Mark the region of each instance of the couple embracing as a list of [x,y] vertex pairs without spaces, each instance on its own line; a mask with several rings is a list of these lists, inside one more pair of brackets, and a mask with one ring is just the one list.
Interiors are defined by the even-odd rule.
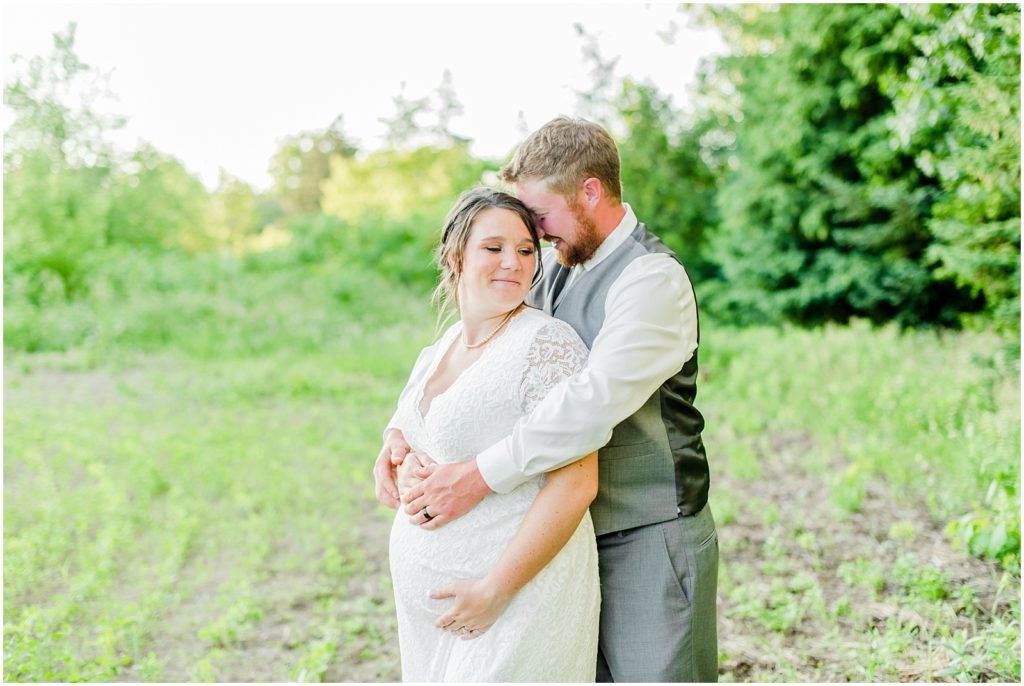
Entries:
[[[715,526],[708,505],[709,473],[701,433],[704,422],[696,407],[698,320],[693,288],[678,258],[622,203],[618,150],[606,130],[588,121],[558,117],[528,136],[500,175],[518,197],[482,187],[464,193],[445,221],[439,253],[441,281],[435,296],[458,309],[460,320],[420,354],[388,427],[374,469],[378,500],[398,510],[391,533],[390,558],[404,681],[713,681],[717,679],[716,597],[718,548]],[[540,256],[541,237],[553,245]]]

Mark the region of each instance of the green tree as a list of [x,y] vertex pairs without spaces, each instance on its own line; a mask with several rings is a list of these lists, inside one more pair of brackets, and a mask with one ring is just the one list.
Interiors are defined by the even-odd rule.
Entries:
[[219,245],[228,245],[237,253],[245,252],[247,247],[262,231],[264,215],[259,196],[250,184],[221,170],[217,187],[210,197],[209,212],[204,231],[191,234],[189,248],[193,250],[204,250]]
[[574,23],[573,27],[576,34],[583,43],[581,49],[584,62],[587,66],[590,82],[586,89],[576,91],[577,102],[576,110],[580,116],[603,126],[614,134],[619,133],[620,120],[617,106],[622,95],[623,81],[615,72],[620,57],[606,58],[601,51],[597,38],[588,32],[581,23]]
[[385,148],[371,152],[329,156],[327,174],[318,184],[320,214],[292,215],[265,225],[259,243],[278,244],[281,234],[293,238],[288,251],[298,261],[309,262],[342,256],[346,264],[358,264],[388,274],[390,278],[425,285],[437,278],[432,257],[438,238],[438,230],[449,208],[462,190],[482,183],[484,172],[498,165],[476,159],[469,151],[469,140],[451,129],[461,110],[450,74],[446,70],[436,93],[421,97],[408,97],[403,89],[394,99],[394,114],[380,119],[385,126]]
[[325,213],[353,222],[373,217],[397,221],[405,219],[429,221],[431,230],[438,229],[450,205],[464,189],[481,184],[484,171],[495,166],[473,158],[465,144],[446,148],[426,146],[409,151],[381,150],[360,158],[336,159],[332,164],[331,176],[323,185]]
[[624,197],[652,229],[679,255],[692,278],[701,281],[710,276],[714,268],[705,255],[707,237],[718,223],[715,201],[718,178],[702,156],[701,138],[708,125],[704,122],[682,122],[683,117],[673,110],[671,103],[652,86],[626,80],[616,106],[625,133],[618,140]]
[[450,70],[444,69],[442,81],[438,87],[435,95],[437,100],[436,113],[436,123],[432,126],[435,139],[441,147],[448,147],[468,144],[471,140],[452,131],[453,121],[463,114],[463,107],[456,94]]
[[347,234],[343,240],[345,255],[400,280],[431,284],[437,275],[431,258],[438,243],[440,227],[449,208],[463,190],[481,184],[484,172],[497,166],[474,158],[465,144],[443,148],[426,146],[410,150],[381,150],[362,157],[333,160],[331,177],[323,184],[324,212],[343,221]]
[[463,107],[457,97],[450,70],[444,69],[441,82],[433,93],[420,97],[408,97],[405,93],[405,82],[401,87],[399,94],[392,99],[394,111],[390,116],[377,119],[385,126],[384,147],[389,150],[406,151],[430,147],[441,149],[455,148],[467,146],[471,140],[454,132],[451,125],[463,113]]
[[75,298],[86,291],[96,251],[105,245],[110,179],[115,154],[105,135],[124,124],[122,118],[101,114],[97,105],[108,95],[103,77],[78,58],[74,52],[75,24],[69,24],[66,29],[53,35],[53,50],[48,56],[14,60],[14,77],[4,88],[4,102],[14,115],[4,138],[4,263],[5,296],[20,294],[37,304],[51,298]]
[[737,319],[762,321],[787,318],[800,322],[844,321],[856,316],[881,322],[894,319],[908,325],[928,323],[956,325],[960,312],[978,309],[979,301],[933,268],[929,250],[934,241],[929,224],[933,205],[940,191],[937,181],[919,169],[916,152],[893,145],[890,126],[894,106],[888,91],[907,71],[919,51],[915,43],[915,27],[897,7],[884,5],[788,5],[772,8],[747,6],[715,10],[716,19],[732,42],[735,54],[718,60],[717,67],[736,90],[741,112],[732,125],[736,165],[717,194],[723,222],[712,249],[727,283],[717,304]]
[[107,220],[107,243],[149,248],[173,248],[192,244],[194,235],[202,232],[208,207],[208,195],[201,182],[176,159],[157,150],[149,145],[144,145],[135,151],[113,176],[110,205]]
[[339,115],[324,129],[306,131],[284,138],[271,160],[269,171],[274,181],[272,194],[286,212],[300,214],[315,214],[321,210],[321,194],[320,184],[330,175],[330,160],[334,157],[346,158],[355,154],[357,147],[343,132],[343,118]]
[[707,236],[717,223],[717,212],[714,202],[718,177],[705,157],[701,141],[711,121],[697,112],[686,116],[674,108],[670,98],[662,95],[653,84],[618,78],[616,71],[618,58],[604,58],[595,37],[587,32],[582,25],[576,24],[574,29],[583,42],[583,57],[589,68],[591,83],[588,88],[577,92],[578,108],[583,117],[606,126],[617,140],[621,161],[621,175],[624,197],[639,215],[681,258],[692,278],[702,281],[716,269],[705,255]]
[[425,136],[429,130],[423,119],[430,111],[430,101],[429,97],[410,98],[405,95],[405,85],[403,81],[399,94],[392,99],[395,112],[390,116],[377,119],[385,126],[384,143],[385,149],[396,150],[405,150],[414,148],[427,142]]

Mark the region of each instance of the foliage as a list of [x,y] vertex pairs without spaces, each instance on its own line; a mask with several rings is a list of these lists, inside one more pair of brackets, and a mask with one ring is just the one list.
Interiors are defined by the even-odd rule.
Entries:
[[472,158],[466,145],[443,148],[425,146],[408,151],[382,150],[357,158],[333,160],[330,177],[323,184],[324,213],[350,221],[357,221],[369,217],[395,220],[425,218],[435,221],[431,228],[438,228],[454,199],[465,189],[480,184],[484,171],[493,166]]
[[260,198],[251,185],[222,171],[217,188],[210,196],[210,212],[203,225],[203,235],[196,233],[187,246],[193,250],[208,250],[219,245],[230,245],[238,254],[258,244],[259,236],[266,224],[266,218],[261,211]]
[[60,168],[44,154],[26,153],[21,158],[19,167],[4,174],[4,275],[5,297],[21,297],[39,306],[57,300],[76,298],[85,292],[100,249],[105,245],[105,223],[110,199],[103,190],[110,172],[106,167],[78,168]]
[[706,255],[706,241],[717,225],[718,219],[714,202],[718,183],[717,177],[701,156],[700,139],[704,132],[702,123],[683,128],[672,108],[670,101],[659,93],[654,86],[625,80],[617,106],[625,132],[619,141],[624,196],[639,215],[679,256],[693,281],[699,282],[712,275],[714,267]]
[[905,324],[956,324],[959,312],[977,309],[980,303],[932,270],[926,253],[933,241],[927,225],[938,190],[936,182],[918,168],[913,154],[889,144],[892,103],[885,93],[889,84],[901,78],[916,53],[913,28],[896,7],[860,5],[787,5],[754,13],[722,12],[744,34],[761,39],[756,48],[720,60],[719,66],[736,86],[743,114],[734,124],[738,168],[725,181],[717,197],[722,214],[722,231],[714,237],[715,252],[728,286],[720,292],[722,307],[739,319],[788,319],[808,323],[865,317],[877,322],[895,320]]
[[[906,331],[893,324],[878,328],[859,321],[850,326],[830,325],[813,329],[723,326],[706,318],[702,343],[700,407],[707,420],[705,441],[714,454],[711,504],[720,533],[719,614],[728,634],[748,637],[741,642],[720,642],[722,681],[930,681],[949,677],[969,681],[1020,681],[1020,567],[1013,532],[1020,532],[1020,439],[1019,360],[1006,355],[1001,337],[990,332]],[[939,532],[946,521],[955,546],[968,530],[981,546],[993,541],[1006,552],[981,563],[943,546]]]
[[73,298],[86,290],[96,251],[105,244],[106,215],[111,203],[108,190],[113,151],[105,136],[123,123],[119,118],[98,114],[97,105],[107,94],[97,74],[74,54],[75,24],[71,24],[61,33],[53,34],[54,50],[46,57],[15,61],[14,79],[4,86],[4,103],[13,113],[13,120],[4,137],[4,291],[12,291],[38,304],[62,298]]
[[1020,300],[1020,9],[1009,4],[913,6],[901,10],[915,26],[914,44],[921,52],[910,60],[907,79],[900,79],[894,87],[893,129],[900,148],[915,152],[918,169],[939,183],[941,190],[927,226],[937,239],[928,248],[927,257],[939,265],[938,274],[956,279],[958,283],[983,296],[988,314],[1000,327],[1019,332]]
[[145,248],[168,248],[183,245],[190,247],[207,246],[211,240],[203,235],[208,207],[208,194],[198,179],[188,172],[180,161],[155,149],[149,145],[143,145],[114,173],[110,193],[110,204],[106,220],[107,228],[105,245],[119,244]]
[[[1019,7],[1008,5],[906,7],[857,5],[742,6],[690,10],[714,21],[733,45],[734,54],[706,62],[688,112],[681,111],[653,85],[618,77],[618,58],[604,58],[595,38],[577,25],[594,84],[578,94],[580,111],[608,126],[620,143],[625,198],[682,258],[695,281],[704,311],[736,323],[792,321],[808,325],[860,317],[909,325],[993,324],[1013,336],[1019,325]],[[276,250],[305,255],[326,236],[298,234],[330,226],[345,236],[338,246],[354,264],[371,265],[411,284],[431,282],[436,228],[459,191],[486,181],[498,162],[473,158],[466,139],[451,130],[462,110],[448,71],[435,93],[417,98],[400,92],[388,117],[385,149],[360,153],[343,131],[341,115],[325,128],[285,137],[270,164],[276,187],[267,195],[225,175],[211,194],[175,159],[146,145],[119,159],[105,138],[121,121],[97,113],[101,78],[74,55],[74,26],[55,36],[54,54],[24,63],[4,92],[15,117],[5,137],[5,302],[33,305],[84,297],[111,248],[249,252]]]
[[107,135],[124,124],[123,118],[101,113],[99,105],[111,97],[104,76],[78,58],[74,51],[76,25],[70,22],[62,32],[53,33],[53,51],[48,55],[27,59],[17,55],[13,60],[13,80],[4,86],[4,103],[14,114],[4,136],[4,169],[6,173],[20,166],[24,153],[37,153],[47,157],[55,167],[96,167],[108,162],[113,152]]
[[419,97],[406,96],[404,81],[399,94],[392,99],[394,113],[378,119],[385,127],[384,148],[388,150],[407,151],[425,147],[448,148],[466,146],[471,140],[451,131],[454,120],[462,114],[463,108],[456,95],[450,70],[444,69],[441,82],[433,94]]
[[972,555],[996,560],[1009,569],[1020,569],[1021,539],[1021,530],[1019,514],[1019,495],[998,481],[992,481],[983,500],[975,503],[970,511],[947,524],[947,534],[955,543],[969,551]]
[[701,139],[710,127],[706,114],[686,116],[675,109],[670,97],[663,95],[654,84],[620,77],[615,73],[619,58],[604,58],[596,38],[576,23],[575,31],[584,43],[582,50],[591,78],[590,87],[577,92],[579,114],[606,127],[616,139],[620,155],[624,200],[630,203],[640,218],[679,255],[692,279],[702,281],[718,271],[707,255],[707,240],[718,224],[717,209],[714,202],[720,175],[709,162]]
[[[810,331],[756,327],[737,329],[707,324],[702,339],[702,365],[716,394],[703,402],[713,410],[727,400],[719,413],[738,433],[769,434],[783,430],[806,430],[827,449],[844,455],[841,469],[820,465],[822,481],[828,483],[838,512],[857,512],[864,498],[866,478],[882,476],[886,482],[927,502],[938,521],[950,522],[949,535],[969,546],[972,552],[996,560],[1019,575],[1020,508],[1020,359],[1007,353],[999,336],[989,332],[940,335],[926,331],[901,332],[893,325],[877,330],[860,321],[849,327],[830,326]],[[728,454],[744,449],[733,436],[718,434],[718,449]]]
[[[93,355],[152,353],[169,350],[198,357],[265,354],[286,345],[312,350],[320,348],[339,336],[342,323],[352,317],[337,310],[338,306],[361,313],[361,319],[368,327],[381,320],[392,295],[410,297],[408,290],[360,262],[337,253],[318,257],[314,263],[302,262],[301,241],[297,246],[237,256],[226,254],[145,253],[126,249],[110,249],[96,266],[90,292],[73,302],[54,302],[43,308],[12,299],[5,307],[5,349],[12,351],[47,352],[81,350]],[[424,286],[410,293],[427,293]]]
[[321,183],[330,175],[330,162],[333,157],[350,157],[356,153],[356,145],[343,133],[343,118],[340,114],[324,130],[312,130],[285,137],[270,162],[270,173],[274,180],[273,194],[279,201],[286,213],[313,214],[321,210]]
[[324,212],[343,221],[346,226],[344,237],[347,255],[400,280],[433,282],[436,276],[432,257],[439,240],[439,232],[445,216],[459,194],[465,189],[481,185],[484,173],[495,168],[494,164],[474,159],[464,143],[448,147],[425,146],[406,151],[382,150],[359,157],[333,160],[330,178],[322,185]]
[[856,5],[833,8],[811,5],[770,8],[751,6],[701,11],[723,28],[738,54],[716,61],[717,83],[734,87],[740,102],[712,106],[733,120],[725,127],[735,135],[736,170],[725,179],[718,196],[724,225],[713,241],[725,280],[711,288],[711,307],[740,321],[788,319],[808,323],[862,316],[877,321],[955,325],[963,314],[983,310],[1003,328],[1017,330],[1019,314],[1019,8],[1010,5],[901,7]]

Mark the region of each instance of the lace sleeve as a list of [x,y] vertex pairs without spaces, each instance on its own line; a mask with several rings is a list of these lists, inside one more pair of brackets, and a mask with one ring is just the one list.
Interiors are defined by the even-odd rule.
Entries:
[[556,319],[540,328],[531,343],[528,351],[520,389],[521,408],[524,414],[529,414],[538,403],[561,381],[574,375],[582,369],[589,351],[574,330],[567,324]]

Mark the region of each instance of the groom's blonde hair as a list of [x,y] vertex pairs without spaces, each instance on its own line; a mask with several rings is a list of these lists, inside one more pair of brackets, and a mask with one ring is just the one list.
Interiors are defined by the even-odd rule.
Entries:
[[431,299],[438,308],[438,330],[447,321],[450,309],[458,307],[458,286],[462,271],[466,247],[476,218],[484,210],[494,208],[509,210],[517,214],[526,226],[535,248],[537,268],[533,278],[533,284],[541,277],[540,245],[534,213],[516,197],[496,189],[478,186],[462,193],[450,211],[442,227],[440,244],[437,251],[437,262],[440,273],[439,282]]
[[574,198],[588,177],[600,180],[606,196],[620,204],[622,196],[620,173],[620,159],[616,145],[610,134],[600,125],[583,119],[560,116],[548,122],[528,136],[518,148],[513,158],[499,173],[499,179],[513,186],[523,181],[544,180],[550,190],[566,198]]

